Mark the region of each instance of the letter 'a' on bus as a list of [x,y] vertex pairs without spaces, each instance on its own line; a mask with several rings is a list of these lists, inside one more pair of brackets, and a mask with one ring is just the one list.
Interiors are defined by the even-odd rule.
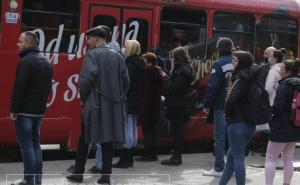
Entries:
[[[124,51],[124,43],[129,39],[137,39],[141,45],[142,53],[148,51],[155,52],[158,56],[158,65],[166,71],[170,71],[172,67],[171,57],[173,49],[178,46],[183,46],[189,53],[196,77],[195,83],[201,91],[193,110],[193,115],[187,124],[185,132],[185,140],[212,140],[213,130],[211,124],[207,123],[202,111],[203,105],[203,97],[213,62],[219,57],[216,48],[216,43],[220,37],[230,37],[238,49],[250,51],[254,55],[256,61],[263,61],[263,52],[267,47],[286,48],[288,57],[293,58],[299,57],[299,40],[300,3],[296,0],[267,1],[261,9],[262,0],[213,0],[190,1],[180,0],[76,0],[0,0],[0,84],[1,88],[0,105],[0,145],[18,145],[12,120],[8,118],[10,107],[10,98],[17,65],[19,61],[18,51],[16,46],[20,33],[24,31],[32,31],[36,33],[39,39],[39,48],[44,55],[49,58],[54,68],[54,77],[52,83],[52,92],[49,98],[47,111],[45,115],[41,132],[41,143],[68,145],[71,150],[76,148],[81,125],[80,110],[80,96],[78,86],[79,73],[87,51],[85,31],[95,26],[106,25],[111,29],[112,35],[110,42],[120,46],[120,52]],[[169,139],[171,135],[170,123],[165,119],[158,123],[159,137]],[[139,140],[144,139],[139,131]]]

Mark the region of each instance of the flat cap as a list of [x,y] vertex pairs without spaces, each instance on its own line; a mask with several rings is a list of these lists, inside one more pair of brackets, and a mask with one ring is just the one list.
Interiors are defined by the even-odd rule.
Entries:
[[107,38],[107,33],[105,29],[101,26],[98,26],[90,29],[86,32],[86,36],[97,36],[103,38],[107,39],[105,38]]

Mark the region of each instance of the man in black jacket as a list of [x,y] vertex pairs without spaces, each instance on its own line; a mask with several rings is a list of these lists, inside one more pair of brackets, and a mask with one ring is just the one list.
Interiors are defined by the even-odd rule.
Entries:
[[17,67],[16,75],[11,98],[11,111],[10,115],[11,119],[15,121],[16,132],[19,143],[22,150],[22,155],[24,167],[24,179],[20,182],[16,184],[20,185],[34,185],[41,184],[42,172],[42,154],[40,146],[40,131],[42,119],[46,110],[46,106],[51,89],[53,71],[52,66],[49,60],[41,54],[38,48],[38,39],[34,32],[25,32],[20,35],[18,43],[19,53],[21,59]]

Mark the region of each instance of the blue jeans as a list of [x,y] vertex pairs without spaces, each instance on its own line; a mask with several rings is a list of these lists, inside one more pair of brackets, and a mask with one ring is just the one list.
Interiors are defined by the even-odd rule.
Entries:
[[102,149],[100,144],[96,144],[97,149],[96,152],[96,168],[98,169],[102,169]]
[[214,167],[215,171],[219,172],[223,171],[225,165],[224,158],[225,148],[226,130],[226,126],[227,128],[224,110],[220,110],[216,109],[214,111],[214,147],[215,161],[215,165]]
[[130,148],[136,147],[137,143],[137,118],[136,114],[127,114],[127,118],[126,131],[126,140],[124,144],[123,143],[123,147],[127,149],[132,149]]
[[20,146],[22,150],[22,156],[24,168],[24,180],[25,180],[29,183],[36,184],[40,184],[42,179],[42,153],[40,145],[40,130],[42,121],[42,117],[36,117],[18,116],[17,120],[15,122],[16,132],[18,141]]
[[232,176],[234,171],[235,172],[236,180],[236,184],[239,185],[245,185],[245,173],[246,175],[245,168],[244,160],[245,158],[245,150],[247,145],[251,140],[255,132],[255,125],[253,124],[248,124],[245,122],[237,122],[239,123],[234,123],[229,125],[228,128],[229,148],[227,155],[227,159],[224,171],[221,179],[219,185],[226,185]]

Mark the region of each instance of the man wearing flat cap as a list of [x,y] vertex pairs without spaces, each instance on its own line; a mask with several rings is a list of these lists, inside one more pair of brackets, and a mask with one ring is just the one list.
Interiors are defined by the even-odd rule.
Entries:
[[86,32],[88,49],[89,49],[84,59],[79,78],[80,97],[82,104],[82,111],[81,116],[82,120],[80,137],[77,149],[74,174],[66,177],[70,181],[80,183],[83,181],[83,176],[86,159],[88,152],[88,147],[89,143],[101,144],[103,165],[102,166],[102,177],[96,182],[99,184],[110,184],[110,175],[112,172],[111,165],[112,167],[113,142],[123,142],[125,138],[125,123],[126,119],[125,115],[125,100],[129,85],[129,78],[124,57],[118,52],[114,50],[106,44],[108,33],[102,26],[98,26],[91,29]]

